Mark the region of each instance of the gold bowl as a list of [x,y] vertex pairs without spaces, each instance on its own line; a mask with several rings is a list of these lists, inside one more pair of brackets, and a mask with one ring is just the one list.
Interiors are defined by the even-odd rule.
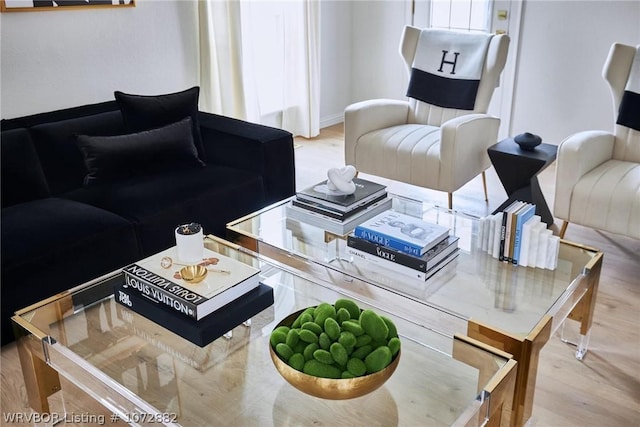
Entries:
[[[289,384],[301,391],[310,395],[321,398],[335,400],[341,400],[355,398],[365,395],[379,388],[389,379],[396,369],[398,365],[401,351],[399,351],[389,365],[380,371],[359,377],[346,379],[333,379],[317,377],[306,374],[291,367],[277,355],[269,343],[270,355],[276,369]],[[304,310],[301,310],[288,316],[276,325],[274,329],[280,326],[290,326],[294,321]]]
[[199,265],[189,265],[180,269],[180,275],[183,280],[191,284],[195,284],[199,283],[205,279],[207,275],[208,271],[206,267]]

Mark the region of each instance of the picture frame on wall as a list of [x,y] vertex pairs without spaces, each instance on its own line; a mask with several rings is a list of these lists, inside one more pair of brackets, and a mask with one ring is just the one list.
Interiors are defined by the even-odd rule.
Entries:
[[15,12],[65,10],[76,9],[99,8],[128,7],[135,7],[135,0],[0,0],[0,12]]

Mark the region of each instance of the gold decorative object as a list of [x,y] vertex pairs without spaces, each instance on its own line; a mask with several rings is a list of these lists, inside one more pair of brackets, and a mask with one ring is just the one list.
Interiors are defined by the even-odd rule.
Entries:
[[180,269],[179,273],[182,279],[183,280],[191,284],[195,284],[199,283],[205,279],[209,270],[205,267],[200,265],[189,265]]
[[[359,377],[347,379],[333,379],[317,377],[306,374],[291,367],[275,353],[271,345],[269,345],[270,355],[275,367],[285,380],[300,391],[313,396],[326,399],[337,400],[344,400],[359,397],[367,394],[379,388],[389,379],[396,369],[399,363],[401,351],[400,350],[389,365],[381,371]],[[290,326],[293,322],[304,310],[301,310],[288,316],[276,325],[274,329],[280,326]]]
[[[219,259],[214,257],[204,258],[202,262],[198,263],[197,266],[206,267],[208,271],[212,272],[230,274],[229,270],[218,269],[207,267],[210,265],[214,265],[218,263]],[[180,266],[193,266],[196,264],[187,264],[176,262],[169,256],[163,256],[160,262],[161,268],[168,269],[175,265]],[[175,274],[180,274],[179,272]]]

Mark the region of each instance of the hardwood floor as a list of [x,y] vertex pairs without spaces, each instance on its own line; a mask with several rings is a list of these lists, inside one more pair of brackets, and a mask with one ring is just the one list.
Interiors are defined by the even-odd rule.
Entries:
[[[605,255],[591,336],[590,349],[583,361],[577,361],[573,355],[573,349],[560,341],[559,337],[552,337],[542,351],[540,357],[535,400],[531,425],[559,427],[570,426],[640,426],[640,241],[589,229],[571,224],[564,238],[604,250]],[[320,136],[310,140],[296,139],[296,180],[299,189],[324,180],[327,168],[344,166],[342,124],[323,129]],[[7,413],[29,411],[16,348],[14,343],[1,348],[1,393],[0,408],[3,414],[0,425],[20,425],[8,423],[4,418]],[[454,194],[454,208],[482,215],[489,213],[505,199],[506,195],[494,171],[490,169],[486,175],[490,201],[484,202],[480,176]],[[69,384],[63,384],[66,404],[75,407],[76,413],[105,414],[111,414]],[[446,206],[448,196],[444,193],[388,182],[392,190],[396,185],[405,187],[436,204]],[[552,207],[555,173],[553,165],[540,174],[540,183],[548,203]]]

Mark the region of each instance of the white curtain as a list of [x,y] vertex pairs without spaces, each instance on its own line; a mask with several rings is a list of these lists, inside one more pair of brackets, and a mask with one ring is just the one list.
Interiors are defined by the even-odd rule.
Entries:
[[312,137],[319,134],[319,57],[320,46],[319,31],[320,7],[319,0],[273,0],[269,1],[243,0],[207,0],[200,2],[201,74],[202,108],[212,112],[277,126],[287,130],[297,136]]
[[286,2],[284,28],[285,49],[283,69],[283,100],[282,127],[297,135],[309,138],[319,134],[319,51],[320,47],[319,20],[319,1],[313,0]]
[[209,0],[198,1],[200,52],[200,110],[241,119],[248,119],[244,89],[242,66],[241,22],[240,3],[235,0]]

